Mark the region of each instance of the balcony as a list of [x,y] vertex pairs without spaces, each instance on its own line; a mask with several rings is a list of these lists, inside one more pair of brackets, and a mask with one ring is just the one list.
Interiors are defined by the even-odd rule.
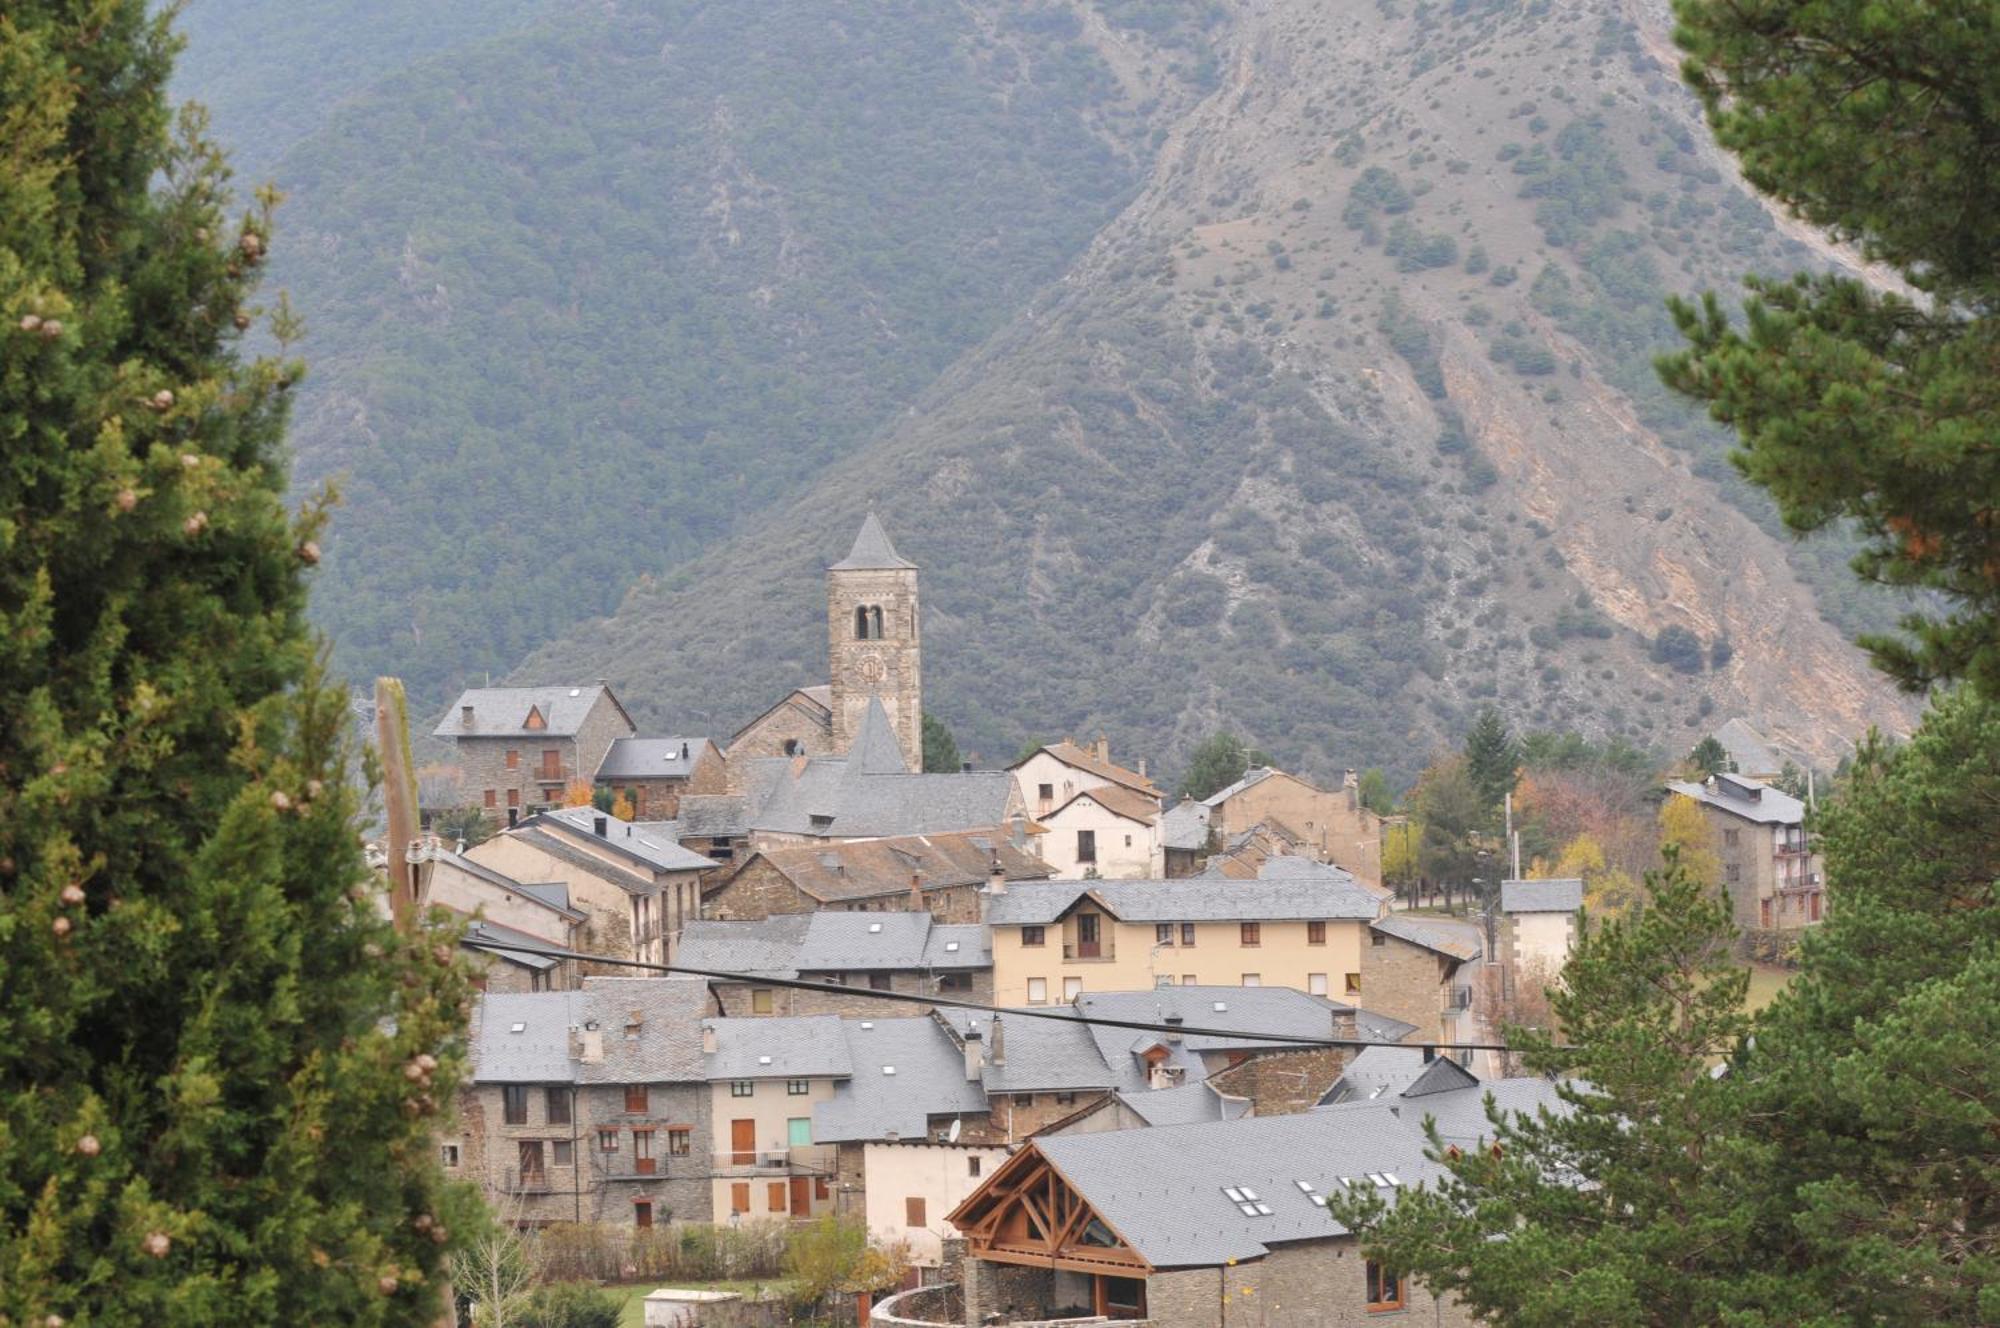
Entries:
[[1810,852],[1810,846],[1804,841],[1780,842],[1774,846],[1774,855],[1780,859],[1786,859],[1807,856]]
[[1063,946],[1063,957],[1065,961],[1078,962],[1112,962],[1115,958],[1115,948],[1110,942],[1065,942]]
[[720,1153],[713,1156],[713,1174],[718,1177],[746,1177],[804,1175],[833,1175],[833,1150],[830,1146],[801,1146],[784,1149]]
[[502,1191],[507,1194],[546,1194],[554,1191],[546,1169],[531,1169],[524,1171],[517,1168],[507,1168],[502,1172],[501,1185]]

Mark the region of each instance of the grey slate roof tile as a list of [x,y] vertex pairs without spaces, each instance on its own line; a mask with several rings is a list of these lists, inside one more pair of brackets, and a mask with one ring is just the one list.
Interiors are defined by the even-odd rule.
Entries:
[[[699,1026],[708,1004],[708,984],[695,978],[590,978],[580,991],[483,995],[475,1005],[471,1050],[474,1081],[505,1083],[581,1083],[697,1082],[704,1079]],[[587,1063],[571,1058],[570,1031],[594,1020],[600,1025],[604,1052],[602,1062]]]
[[904,570],[917,568],[915,564],[903,558],[896,552],[876,514],[871,511],[867,515],[847,556],[829,567],[830,571],[861,570]]
[[1558,912],[1571,914],[1582,907],[1584,891],[1583,881],[1573,877],[1521,881],[1511,880],[1503,881],[1501,887],[1501,911],[1508,913]]
[[1805,810],[1803,802],[1770,785],[1738,775],[1720,774],[1700,783],[1669,782],[1667,786],[1672,792],[1683,794],[1703,804],[1758,824],[1796,825],[1803,823]]
[[[814,1107],[814,1139],[823,1143],[926,1138],[927,1117],[982,1113],[987,1110],[987,1096],[981,1084],[965,1079],[963,1053],[936,1019],[926,1016],[865,1020],[840,1020],[852,1076],[836,1086],[833,1098]],[[884,1074],[884,1066],[894,1067],[895,1074]]]
[[703,1026],[716,1032],[716,1051],[703,1056],[710,1081],[831,1077],[847,1077],[853,1071],[841,1020],[834,1016],[782,1017],[711,1018],[703,1021]]
[[614,740],[595,774],[596,780],[663,778],[687,778],[711,740],[704,738],[649,738],[627,737]]
[[1239,1119],[1247,1115],[1252,1105],[1249,1099],[1222,1094],[1204,1081],[1167,1089],[1117,1092],[1116,1098],[1149,1126],[1153,1127]]
[[1476,942],[1468,940],[1456,929],[1431,924],[1420,919],[1398,914],[1391,914],[1370,923],[1373,930],[1461,961],[1468,961],[1479,957],[1482,949]]
[[[556,809],[533,816],[522,823],[524,828],[546,828],[556,834],[587,838],[593,845],[606,846],[613,852],[632,858],[651,870],[704,870],[718,865],[712,860],[683,848],[671,839],[654,837],[641,831],[635,824],[589,807]],[[607,831],[602,837],[595,834],[595,823],[602,820]]]
[[1060,917],[1085,893],[1094,896],[1115,916],[1127,922],[1218,921],[1310,919],[1376,919],[1382,903],[1350,877],[1314,876],[1305,878],[1233,882],[1223,889],[1212,880],[1189,878],[1174,880],[1097,880],[1028,882],[1010,886],[1006,894],[989,898],[988,922],[998,925],[1048,924]]
[[[432,736],[445,738],[519,736],[560,738],[574,736],[598,699],[609,694],[605,685],[595,684],[466,689],[434,728]],[[530,730],[523,723],[533,709],[539,709],[547,727]],[[473,723],[468,726],[462,722],[463,706],[473,706]]]

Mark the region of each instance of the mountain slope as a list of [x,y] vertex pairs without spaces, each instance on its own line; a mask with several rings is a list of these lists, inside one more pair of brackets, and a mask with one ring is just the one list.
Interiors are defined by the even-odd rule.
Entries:
[[865,452],[730,542],[530,658],[523,674],[610,677],[647,722],[726,733],[781,689],[822,674],[818,575],[867,505],[880,505],[903,552],[924,565],[927,700],[987,759],[1005,759],[1028,737],[1112,727],[1121,745],[1173,760],[1207,729],[1228,722],[1306,770],[1378,763],[1406,776],[1488,699],[1530,724],[1620,733],[1663,752],[1683,750],[1720,713],[1743,712],[1822,761],[1870,722],[1901,728],[1909,713],[1827,619],[1877,620],[1885,607],[1849,589],[1835,545],[1794,547],[1776,537],[1767,507],[1727,472],[1724,440],[1653,385],[1647,359],[1671,339],[1663,294],[1813,262],[1718,165],[1652,48],[1658,15],[1568,0],[1350,5],[1270,0],[1210,30],[1226,69],[1221,87],[1172,120],[1149,183],[1044,297],[957,365]]
[[301,482],[339,477],[348,503],[329,540],[314,609],[351,676],[395,670],[422,696],[506,667],[576,619],[609,610],[637,577],[675,566],[842,459],[1061,271],[1142,181],[1154,147],[1139,109],[1185,104],[1207,76],[1189,29],[1125,30],[1102,45],[1077,39],[1085,20],[1067,10],[903,0],[738,5],[652,0],[562,7],[545,21],[426,60],[341,103],[324,127],[287,152],[275,173],[291,194],[272,275],[304,308],[312,373],[295,418]]

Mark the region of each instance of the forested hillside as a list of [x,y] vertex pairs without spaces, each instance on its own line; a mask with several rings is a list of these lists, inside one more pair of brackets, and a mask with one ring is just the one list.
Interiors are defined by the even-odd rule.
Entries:
[[[1657,386],[1649,361],[1674,339],[1664,296],[1829,260],[1785,233],[1735,181],[1676,82],[1653,0],[1221,5],[1198,0],[795,0],[768,5],[515,3],[477,27],[398,18],[413,64],[397,65],[384,41],[299,83],[319,119],[272,167],[290,193],[273,273],[306,313],[312,375],[294,429],[304,477],[343,476],[346,497],[315,602],[348,672],[401,671],[429,703],[482,672],[611,677],[646,723],[726,734],[781,689],[823,676],[819,574],[872,505],[925,573],[928,699],[987,760],[1008,757],[1026,737],[1102,727],[1168,761],[1222,723],[1308,770],[1377,764],[1408,775],[1486,699],[1529,721],[1680,750],[1715,712],[1742,713],[1829,762],[1845,736],[1905,714],[1843,639],[1890,608],[1853,587],[1836,540],[1794,545],[1726,463],[1727,438]],[[206,68],[236,116],[286,85]],[[256,15],[228,39],[257,46]]]

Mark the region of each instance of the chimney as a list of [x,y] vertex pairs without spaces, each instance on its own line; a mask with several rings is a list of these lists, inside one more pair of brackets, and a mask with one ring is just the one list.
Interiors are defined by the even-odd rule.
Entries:
[[1106,763],[1110,761],[1108,738],[1104,733],[1100,732],[1094,745],[1094,752],[1098,760]]
[[1171,1045],[1177,1045],[1181,1043],[1182,1037],[1179,1030],[1184,1021],[1184,1016],[1177,1014],[1169,1014],[1164,1017],[1163,1022],[1169,1026],[1169,1030],[1164,1036],[1166,1042]]
[[1436,1059],[1437,1053],[1437,1048],[1433,1045],[1425,1045],[1422,1050],[1422,1059],[1425,1066],[1431,1063]]
[[718,1049],[718,1036],[713,1024],[705,1021],[702,1026],[702,1050],[704,1055],[711,1055],[716,1053]]
[[680,758],[684,761],[689,759],[690,753],[689,743],[682,742],[680,752]]
[[910,880],[909,903],[909,912],[922,912],[928,909],[923,895],[921,875],[913,870]]
[[1337,1006],[1332,1010],[1331,1023],[1332,1037],[1338,1040],[1354,1040],[1358,1037],[1355,1009],[1351,1006]]
[[990,1063],[997,1068],[1005,1065],[1003,1031],[1001,1019],[996,1015],[991,1022],[991,1042],[989,1054]]
[[628,1010],[628,1017],[625,1027],[625,1036],[627,1041],[638,1041],[643,1031],[644,1017],[644,1010],[637,1008]]
[[586,1064],[600,1064],[603,1059],[603,1041],[601,1028],[594,1020],[583,1025],[579,1060]]
[[970,1028],[964,1035],[963,1049],[965,1078],[967,1082],[977,1083],[981,1081],[984,1062],[984,1048],[981,1034],[977,1028]]
[[1146,758],[1142,757],[1138,759],[1136,769],[1141,778],[1148,778],[1147,762]]
[[1350,768],[1344,771],[1342,787],[1345,797],[1347,809],[1351,812],[1359,810],[1358,778],[1357,773],[1354,769]]
[[515,828],[518,823],[518,815],[519,809],[514,807],[507,808],[507,824],[510,829]]
[[462,704],[460,707],[462,727],[470,728],[474,721],[474,707],[470,704]]
[[988,886],[991,893],[998,894],[1006,894],[1007,876],[1005,867],[997,850],[990,851],[988,871]]
[[961,762],[961,773],[971,773],[973,768],[971,760]]
[[593,818],[593,827],[595,835],[601,838],[608,837],[608,821],[606,816],[598,815]]

